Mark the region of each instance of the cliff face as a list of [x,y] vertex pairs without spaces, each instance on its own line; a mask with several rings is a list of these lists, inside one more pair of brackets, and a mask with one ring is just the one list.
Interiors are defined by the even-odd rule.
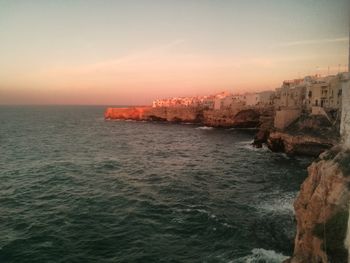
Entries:
[[314,136],[302,135],[293,135],[286,133],[276,131],[269,134],[267,141],[267,145],[270,150],[277,152],[284,152],[291,155],[306,155],[313,156],[317,157],[321,153],[330,148],[338,142],[329,138],[318,137]]
[[208,126],[219,127],[227,127],[248,128],[254,128],[258,126],[260,122],[260,114],[258,110],[248,109],[227,109],[225,110],[216,110],[205,111],[203,118],[203,123]]
[[106,119],[117,119],[124,120],[128,119],[133,120],[145,120],[164,121],[175,122],[179,121],[184,122],[198,122],[200,119],[202,111],[201,109],[192,107],[159,107],[155,108],[151,107],[129,107],[127,108],[107,108],[104,115]]
[[196,123],[201,122],[203,113],[203,109],[198,107],[155,107],[157,108],[153,108],[145,114],[145,117],[150,120],[156,120],[172,122],[185,122]]
[[128,119],[137,120],[145,120],[146,118],[146,113],[151,110],[151,107],[131,107],[129,108],[107,108],[104,114],[105,119],[119,119],[124,120]]
[[158,121],[179,122],[200,123],[208,126],[217,127],[230,127],[253,128],[257,127],[260,123],[261,110],[248,109],[242,108],[219,110],[210,110],[199,107],[158,107],[154,108],[150,107],[133,107],[129,108],[108,108],[105,112],[105,119],[122,119],[143,120]]
[[286,129],[282,131],[271,130],[266,142],[268,147],[273,151],[282,152],[293,155],[306,155],[318,157],[321,153],[339,143],[340,138],[338,126],[331,123],[326,117],[320,116],[310,116],[306,115],[301,117]]
[[345,246],[349,214],[350,192],[350,151],[345,151],[335,147],[320,156],[320,160],[312,164],[308,169],[309,175],[302,185],[301,190],[294,204],[297,223],[297,231],[293,257],[285,262],[296,263],[326,263],[330,262],[339,263],[343,263],[348,262],[348,251]]

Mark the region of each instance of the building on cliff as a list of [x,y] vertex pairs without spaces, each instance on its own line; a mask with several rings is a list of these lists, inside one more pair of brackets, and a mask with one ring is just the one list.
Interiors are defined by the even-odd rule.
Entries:
[[275,92],[273,91],[262,91],[264,92],[252,93],[248,93],[232,95],[231,94],[223,97],[216,97],[214,103],[214,110],[219,110],[224,109],[235,108],[245,106],[265,106],[272,105],[273,103],[273,99]]
[[289,126],[293,122],[300,117],[302,113],[309,115],[322,115],[332,122],[339,120],[338,116],[340,115],[342,100],[341,74],[337,74],[339,75],[322,77],[317,75],[313,76],[308,76],[302,79],[291,80],[289,81],[284,81],[282,86],[276,90],[276,95],[274,101],[274,105],[276,110],[275,123],[275,128],[282,130]]
[[309,79],[304,79],[300,79],[290,80],[284,81],[281,87],[277,89],[274,100],[274,104],[276,111],[274,122],[274,127],[279,130],[283,130],[287,127],[298,118],[299,118],[302,112],[303,106],[305,105],[306,91],[306,87]]
[[236,102],[234,96],[230,93],[226,91],[213,95],[205,96],[183,97],[177,97],[165,99],[158,99],[153,101],[152,106],[153,108],[160,107],[197,107],[209,109],[219,109],[223,107],[227,107]]
[[295,80],[288,80],[284,81],[281,87],[277,89],[276,90],[276,95],[274,101],[274,105],[277,110],[279,110],[285,108],[296,108],[301,109],[305,102],[305,98],[306,90],[307,80],[303,79],[297,79]]
[[238,106],[244,106],[244,104],[242,101],[238,100],[236,96],[231,95],[223,98],[215,98],[214,103],[214,110],[217,110],[226,109]]
[[265,106],[269,105],[273,105],[273,100],[275,95],[275,91],[264,91],[257,93],[257,104],[260,105]]
[[341,78],[341,74],[334,76],[329,76],[312,80],[307,87],[307,103],[306,105],[308,109],[312,109],[312,107],[320,107],[326,109],[341,109],[342,96],[342,92],[340,80]]
[[155,100],[151,103],[153,108],[160,107],[200,107],[213,108],[214,106],[214,100],[215,96],[196,96],[192,97],[177,97],[165,99],[159,99]]

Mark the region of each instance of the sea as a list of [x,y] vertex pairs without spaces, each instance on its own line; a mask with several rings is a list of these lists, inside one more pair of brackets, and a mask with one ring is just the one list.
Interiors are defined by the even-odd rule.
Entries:
[[0,106],[0,262],[183,262],[280,263],[292,254],[296,223],[293,210],[293,202],[307,173],[307,167],[313,160],[309,158],[293,157],[271,152],[266,148],[257,149],[251,146],[254,130],[212,128],[189,123],[179,124],[156,122],[119,121],[105,120],[103,114],[106,107],[98,106]]

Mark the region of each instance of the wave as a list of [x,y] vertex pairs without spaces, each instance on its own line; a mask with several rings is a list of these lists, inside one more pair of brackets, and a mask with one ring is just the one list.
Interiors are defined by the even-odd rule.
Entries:
[[230,261],[230,263],[280,263],[287,259],[289,257],[279,253],[278,253],[272,250],[268,250],[261,248],[256,248],[251,251],[251,254],[241,258]]
[[196,129],[203,130],[210,130],[215,129],[213,127],[203,126],[199,126],[201,127],[197,127]]
[[294,214],[294,212],[293,203],[297,195],[297,192],[291,192],[289,193],[285,193],[284,192],[283,197],[281,197],[282,193],[278,194],[277,193],[275,194],[276,198],[258,203],[256,208],[260,210],[262,210],[269,213],[288,214]]
[[184,125],[195,125],[195,123],[187,122],[184,122],[180,124]]
[[251,151],[257,152],[261,152],[261,151],[265,152],[269,152],[270,151],[268,147],[265,145],[264,145],[260,148],[254,147],[253,144],[254,141],[252,140],[248,140],[250,141],[243,141],[236,144],[239,145],[239,148]]

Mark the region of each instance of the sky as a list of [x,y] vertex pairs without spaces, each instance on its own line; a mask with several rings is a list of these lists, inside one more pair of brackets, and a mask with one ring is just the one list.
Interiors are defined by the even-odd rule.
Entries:
[[297,78],[313,74],[335,74],[346,69],[348,60],[350,0],[133,0],[123,1],[63,0],[59,1],[49,0],[0,0],[0,104],[63,104],[94,105],[148,105],[153,99],[177,96],[211,95],[224,90],[237,93],[277,89],[283,80]]

